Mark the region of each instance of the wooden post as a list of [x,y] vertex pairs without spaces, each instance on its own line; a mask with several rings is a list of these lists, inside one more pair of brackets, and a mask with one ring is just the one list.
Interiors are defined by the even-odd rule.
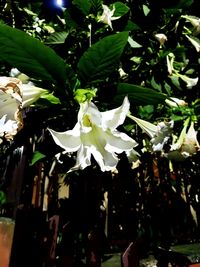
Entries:
[[15,223],[12,219],[1,217],[0,220],[0,266],[3,267],[7,267],[9,266],[11,250],[13,238],[14,228]]

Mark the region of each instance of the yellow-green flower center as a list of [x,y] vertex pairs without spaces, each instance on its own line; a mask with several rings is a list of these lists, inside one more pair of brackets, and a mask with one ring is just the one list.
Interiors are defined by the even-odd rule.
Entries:
[[91,124],[90,116],[87,114],[86,113],[83,117],[83,125],[86,127],[92,127],[92,122]]

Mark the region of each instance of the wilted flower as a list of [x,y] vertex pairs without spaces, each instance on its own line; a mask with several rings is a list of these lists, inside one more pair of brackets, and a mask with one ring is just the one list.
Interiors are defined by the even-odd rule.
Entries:
[[23,124],[22,119],[22,117],[20,107],[21,107],[22,99],[21,92],[18,86],[20,80],[13,78],[10,79],[6,77],[0,77],[0,113],[1,123],[3,124],[1,132],[1,136],[4,132],[4,136],[8,139],[12,139],[15,134],[18,132],[16,131],[21,129]]
[[6,127],[5,135],[8,139],[12,139],[13,136],[23,127],[23,123],[21,109],[29,105],[36,101],[43,94],[48,91],[34,86],[34,85],[30,84],[23,84],[21,80],[17,78],[12,77],[8,77],[2,76],[4,77],[0,77],[0,118],[3,118],[2,122],[8,126],[8,121],[11,128]]
[[130,116],[128,117],[134,120],[139,126],[151,139],[151,140],[153,151],[160,151],[162,150],[164,145],[166,144],[169,139],[171,135],[171,130],[173,127],[173,121],[167,122],[161,122],[156,125],[153,124],[144,120],[143,120],[131,115],[127,115]]
[[113,29],[112,25],[112,21],[115,20],[119,19],[120,17],[121,16],[115,17],[113,16],[115,11],[115,7],[114,6],[112,10],[110,9],[109,8],[107,5],[102,5],[103,9],[103,13],[99,19],[99,21],[109,25],[111,29]]
[[[4,137],[8,140],[12,139],[12,138],[17,132],[18,126],[16,121],[12,120],[7,120],[6,122],[6,115],[4,115],[0,120],[0,137]],[[0,139],[0,143],[2,143],[2,139]]]
[[197,133],[194,128],[194,122],[191,122],[191,123],[189,128],[187,132],[188,122],[187,120],[177,141],[173,144],[172,143],[171,148],[168,154],[167,155],[168,158],[172,160],[181,161],[190,156],[191,156],[200,150],[200,146],[198,141],[197,138]]
[[166,99],[165,101],[167,105],[168,104],[170,107],[174,107],[187,106],[187,103],[183,100],[173,97],[170,97],[170,99]]
[[116,154],[129,151],[137,144],[134,140],[124,133],[118,131],[116,128],[123,123],[129,110],[130,104],[127,97],[125,97],[122,105],[118,108],[104,112],[100,112],[94,103],[87,101],[83,103],[80,103],[80,109],[78,113],[78,121],[73,129],[63,132],[57,132],[49,128],[49,130],[56,144],[63,148],[67,152],[73,152],[77,151],[77,158],[75,166],[69,171],[83,169],[91,165],[91,158],[92,154],[102,171],[109,171],[116,167],[118,159]]
[[159,33],[157,34],[155,34],[155,38],[159,41],[160,45],[160,46],[164,45],[164,44],[167,40],[167,36],[165,34]]

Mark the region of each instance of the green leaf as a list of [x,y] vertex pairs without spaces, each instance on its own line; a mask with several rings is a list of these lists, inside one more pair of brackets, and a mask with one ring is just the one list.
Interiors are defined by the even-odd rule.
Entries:
[[137,105],[155,105],[161,103],[165,103],[165,99],[168,97],[164,94],[159,92],[157,92],[152,89],[143,87],[138,85],[123,83],[119,83],[118,86],[118,90],[117,95],[115,98],[116,101],[120,100],[124,98],[124,96],[128,95],[129,100],[133,103]]
[[33,154],[33,155],[30,165],[32,166],[33,165],[38,161],[46,157],[47,156],[38,151],[35,151]]
[[0,206],[6,203],[6,195],[1,189],[0,192]]
[[141,29],[138,25],[133,22],[129,20],[128,20],[127,24],[125,28],[125,31],[137,31]]
[[130,9],[129,8],[129,7],[121,2],[116,2],[114,3],[113,4],[114,8],[115,6],[115,11],[113,16],[116,17],[120,16],[118,17],[120,17],[128,13]]
[[111,35],[104,38],[93,45],[86,51],[80,59],[78,65],[78,74],[81,80],[89,83],[103,80],[111,74],[115,70],[119,63],[120,58],[128,39],[128,32],[121,32],[116,34]]
[[90,0],[83,0],[85,1],[81,0],[73,0],[72,4],[73,3],[80,11],[81,9],[81,11],[86,17],[90,12],[91,4]]
[[180,81],[179,83],[179,78],[178,77],[173,75],[174,76],[169,76],[169,77],[171,80],[173,84],[174,85],[180,90],[181,90]]
[[88,100],[90,101],[91,100],[95,97],[96,97],[96,91],[98,90],[94,89],[77,89],[74,94],[74,98],[79,104],[84,102]]
[[149,6],[143,5],[143,11],[145,16],[147,16],[149,14],[150,10],[148,7]]
[[50,48],[44,45],[43,43],[20,30],[11,27],[6,25],[0,24],[0,59],[1,59],[7,62],[12,66],[18,68],[22,72],[33,78],[51,81],[54,83],[57,83],[64,86],[66,79],[66,73],[65,64],[63,60]]
[[41,96],[41,99],[45,99],[51,103],[52,104],[61,104],[60,100],[58,100],[60,99],[56,97],[51,93],[47,94],[45,94]]
[[92,6],[93,12],[95,12],[96,13],[102,9],[102,0],[90,0],[90,2]]
[[66,39],[69,33],[64,31],[62,32],[57,32],[53,33],[49,36],[45,42],[45,44],[55,45],[60,44],[61,44],[65,43],[65,39]]
[[178,4],[177,6],[176,4],[176,8],[188,8],[192,5],[194,1],[192,0],[180,0]]
[[154,76],[153,76],[151,80],[151,86],[155,89],[160,92],[162,91],[162,87],[161,84],[156,82]]

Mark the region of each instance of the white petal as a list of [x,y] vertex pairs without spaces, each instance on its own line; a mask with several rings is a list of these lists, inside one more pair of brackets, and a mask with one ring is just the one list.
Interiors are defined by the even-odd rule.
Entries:
[[6,114],[7,114],[7,119],[15,120],[15,112],[18,110],[19,106],[19,102],[10,95],[0,90],[0,117]]
[[186,137],[186,142],[189,142],[195,145],[199,146],[197,138],[197,133],[194,128],[194,122],[191,122],[191,124],[188,130]]
[[157,126],[147,121],[143,120],[131,115],[129,115],[129,119],[130,118],[136,122],[142,130],[152,138],[157,134]]
[[6,115],[2,116],[2,118],[0,120],[0,127],[2,127],[4,125],[6,118],[7,115]]
[[27,84],[23,84],[22,86],[21,84],[22,93],[22,97],[23,101],[22,104],[22,108],[29,106],[39,99],[41,96],[42,95],[48,92],[47,90],[37,87]]
[[107,132],[106,139],[107,144],[106,144],[105,148],[106,150],[111,152],[122,153],[122,152],[131,150],[133,147],[137,146],[137,142],[135,141],[127,135],[127,134],[116,131],[112,134]]
[[74,152],[78,150],[81,144],[80,140],[80,136],[79,127],[80,126],[76,125],[73,130],[71,130],[63,132],[57,132],[51,129],[48,129],[50,132],[56,144],[61,147],[67,152]]
[[78,121],[80,122],[82,126],[85,126],[83,120],[86,115],[87,115],[92,124],[94,124],[98,126],[101,126],[102,117],[101,113],[98,109],[94,103],[90,102],[86,102],[82,104],[80,104],[80,108],[78,117]]
[[102,115],[102,124],[103,128],[108,128],[112,130],[116,129],[119,125],[123,124],[124,121],[128,112],[129,112],[130,104],[128,98],[129,97],[125,97],[123,102],[121,106],[115,109],[107,111],[101,113]]
[[91,165],[91,153],[88,148],[87,148],[82,145],[81,146],[77,153],[77,157],[75,166],[70,169],[69,172],[81,169],[82,170],[86,168],[86,167]]
[[102,171],[108,171],[114,168],[116,165],[118,161],[117,157],[114,155],[113,151],[109,151],[105,149],[108,135],[101,128],[96,126],[97,127],[93,127],[92,131],[90,133],[84,134],[81,135],[81,141],[83,145],[83,146],[88,148],[90,152],[94,157],[100,167]]
[[118,158],[113,154],[115,153],[110,153],[107,151],[105,149],[103,153],[101,153],[95,148],[97,147],[92,146],[90,149],[92,154],[94,157],[96,161],[100,167],[102,172],[106,171],[110,171],[114,168],[115,168],[118,162]]

